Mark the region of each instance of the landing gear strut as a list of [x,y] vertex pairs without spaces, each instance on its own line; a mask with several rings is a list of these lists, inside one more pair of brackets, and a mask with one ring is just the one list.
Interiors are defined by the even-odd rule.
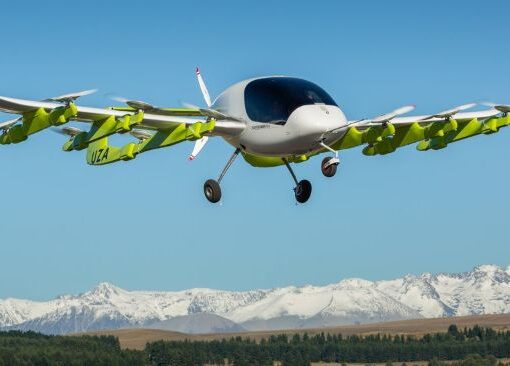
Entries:
[[240,148],[237,148],[232,155],[228,161],[226,165],[222,171],[217,181],[212,179],[207,180],[204,185],[204,193],[208,201],[212,203],[216,203],[220,201],[222,194],[220,185],[221,181],[234,161],[240,153]]
[[340,162],[339,158],[338,157],[338,152],[333,149],[322,142],[321,141],[321,146],[330,151],[334,153],[336,155],[333,157],[325,157],[322,161],[321,166],[321,170],[322,174],[326,177],[332,177],[336,174],[337,168]]
[[283,158],[283,160],[293,179],[296,184],[294,190],[296,201],[300,203],[304,203],[307,202],[311,195],[312,189],[312,185],[308,180],[304,180],[298,181],[295,174],[292,169],[287,159]]

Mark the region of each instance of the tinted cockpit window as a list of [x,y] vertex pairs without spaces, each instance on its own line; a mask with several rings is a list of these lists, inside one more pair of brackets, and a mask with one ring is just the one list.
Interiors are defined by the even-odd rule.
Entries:
[[270,78],[258,79],[250,82],[245,89],[245,105],[248,116],[252,121],[280,124],[284,124],[292,112],[296,109],[304,105],[320,104],[331,105],[337,105],[334,101],[325,91],[315,84],[305,80],[295,78],[283,77],[274,77]]

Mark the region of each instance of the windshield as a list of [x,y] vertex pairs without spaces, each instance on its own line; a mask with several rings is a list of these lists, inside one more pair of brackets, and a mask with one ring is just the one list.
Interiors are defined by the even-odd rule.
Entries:
[[245,99],[246,112],[251,120],[258,122],[281,124],[285,123],[292,112],[301,106],[317,104],[336,105],[333,99],[321,88],[315,84],[308,81],[296,78],[284,77],[274,77],[270,78],[257,79],[247,84],[244,95]]

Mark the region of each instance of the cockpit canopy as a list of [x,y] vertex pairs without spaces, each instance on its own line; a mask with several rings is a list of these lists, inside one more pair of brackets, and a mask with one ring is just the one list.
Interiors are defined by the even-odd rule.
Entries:
[[248,83],[245,88],[244,95],[246,111],[249,118],[253,121],[266,123],[285,124],[287,120],[293,111],[302,106],[307,105],[320,104],[337,106],[335,102],[322,88],[311,82],[297,78],[285,77],[270,77],[268,78],[257,79]]

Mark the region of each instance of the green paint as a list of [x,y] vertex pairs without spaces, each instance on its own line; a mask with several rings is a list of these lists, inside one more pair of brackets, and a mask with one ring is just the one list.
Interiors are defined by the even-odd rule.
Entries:
[[118,117],[110,116],[105,119],[99,120],[93,123],[89,132],[84,132],[79,134],[72,139],[72,144],[66,143],[63,148],[64,151],[79,150],[83,150],[91,143],[112,135],[118,133],[122,134],[131,131],[133,127],[134,127],[142,122],[144,115],[142,111],[135,114]]
[[502,116],[498,117],[493,117],[482,123],[476,119],[471,120],[459,121],[452,119],[447,121],[431,122],[422,126],[417,122],[407,125],[395,126],[394,132],[387,128],[379,127],[373,127],[360,131],[355,127],[351,127],[347,132],[333,147],[338,150],[357,146],[367,144],[363,150],[363,154],[370,156],[377,155],[384,155],[395,151],[399,148],[410,144],[417,143],[417,150],[422,151],[443,149],[450,143],[481,134],[490,134],[498,132],[500,128],[510,125],[510,116]]
[[[273,157],[261,156],[250,154],[242,151],[243,158],[251,165],[255,167],[272,167],[279,166],[284,164],[282,157]],[[286,158],[291,163],[300,163],[308,160],[312,156],[318,154],[318,153],[311,155],[306,155],[292,156]]]
[[181,124],[170,131],[159,131],[150,138],[144,141],[137,143],[129,143],[121,148],[108,145],[108,136],[104,137],[89,144],[87,150],[87,163],[91,165],[104,165],[114,163],[120,161],[125,161],[133,159],[139,154],[152,150],[171,146],[186,141],[193,141],[202,138],[205,134],[214,130],[215,122],[216,121],[212,120],[207,122],[198,122],[191,125]]
[[18,143],[26,140],[31,135],[41,131],[51,126],[59,126],[68,122],[77,115],[77,109],[76,104],[72,103],[67,106],[58,107],[49,112],[41,108],[23,114],[22,124],[14,126],[0,137],[0,144]]

